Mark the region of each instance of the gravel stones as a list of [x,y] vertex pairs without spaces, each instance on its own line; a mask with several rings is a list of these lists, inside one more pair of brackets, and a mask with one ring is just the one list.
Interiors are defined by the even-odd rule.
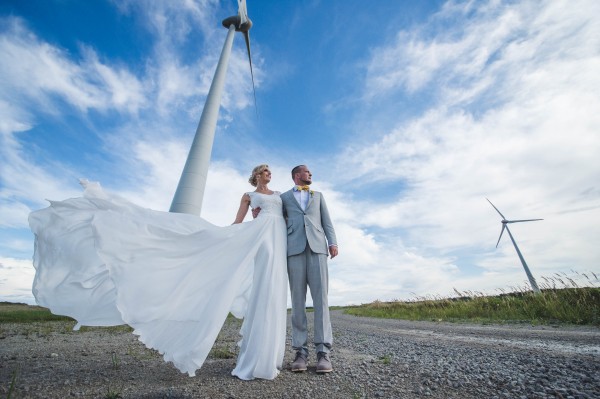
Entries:
[[[107,398],[111,397],[134,398],[457,398],[578,398],[600,398],[600,330],[592,327],[534,327],[521,325],[489,326],[360,318],[333,311],[334,351],[331,356],[334,372],[322,376],[315,373],[316,357],[311,353],[308,372],[293,373],[285,368],[274,381],[241,381],[230,375],[236,358],[224,358],[218,354],[228,351],[236,354],[240,320],[228,319],[215,344],[214,353],[192,379],[164,361],[161,355],[140,343],[128,328],[85,328],[78,332],[70,331],[71,325],[65,322],[49,322],[37,324],[0,324],[0,397],[6,397],[14,373],[18,372],[13,398]],[[289,367],[294,354],[290,348],[283,364]]]

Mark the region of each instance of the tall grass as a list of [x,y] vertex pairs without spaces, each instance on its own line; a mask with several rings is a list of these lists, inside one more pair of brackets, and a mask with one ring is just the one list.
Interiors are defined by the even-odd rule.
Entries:
[[[417,297],[413,300],[386,302],[376,301],[372,303],[346,309],[346,313],[361,316],[415,320],[495,322],[524,322],[536,324],[566,323],[571,324],[600,326],[600,292],[598,276],[592,272],[588,274],[575,272],[574,276],[569,276],[564,273],[542,278],[541,294],[535,294],[526,287],[514,288],[507,292],[501,288],[499,295],[486,295],[480,292],[454,290],[456,296],[448,297]],[[575,281],[584,279],[583,284]]]
[[20,367],[18,364],[15,370],[14,370],[12,374],[11,381],[7,394],[6,399],[10,399],[15,389],[18,379],[19,375]]

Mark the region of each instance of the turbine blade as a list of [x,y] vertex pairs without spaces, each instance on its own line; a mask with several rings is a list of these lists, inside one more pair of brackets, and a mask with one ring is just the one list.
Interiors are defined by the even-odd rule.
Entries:
[[240,25],[245,24],[248,20],[248,15],[247,11],[246,0],[238,0],[238,14],[240,18]]
[[252,82],[255,107],[257,109],[255,86],[254,80],[252,63],[251,56],[250,42],[249,31],[245,31],[244,34],[248,55],[249,63],[251,74]]
[[506,221],[506,223],[512,223],[523,222],[534,221],[545,220],[543,219],[528,219],[526,220],[516,220]]
[[498,247],[499,243],[505,228],[506,228],[506,226],[504,223],[502,226],[502,229],[498,240],[496,245],[496,249]]
[[492,204],[490,200],[486,198],[486,199],[493,207],[500,215],[503,219],[506,219],[498,209],[498,207],[497,209],[493,203]]
[[253,69],[251,56],[251,52],[249,30],[252,25],[252,23],[248,16],[246,0],[238,0],[238,14],[240,21],[238,28],[243,33],[246,45],[247,50],[252,82],[255,107],[257,109],[256,95],[255,88],[255,83],[253,73]]

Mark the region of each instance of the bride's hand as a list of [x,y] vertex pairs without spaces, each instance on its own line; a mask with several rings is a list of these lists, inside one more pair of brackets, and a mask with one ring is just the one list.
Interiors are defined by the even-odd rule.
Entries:
[[252,214],[253,218],[256,218],[260,212],[261,210],[260,206],[252,209]]

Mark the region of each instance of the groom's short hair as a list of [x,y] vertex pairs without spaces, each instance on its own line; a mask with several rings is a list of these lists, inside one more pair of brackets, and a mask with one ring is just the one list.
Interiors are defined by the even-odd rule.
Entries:
[[305,169],[306,165],[301,164],[303,165],[299,165],[293,168],[291,172],[292,179],[294,179],[296,173],[299,173],[301,168],[304,167]]

